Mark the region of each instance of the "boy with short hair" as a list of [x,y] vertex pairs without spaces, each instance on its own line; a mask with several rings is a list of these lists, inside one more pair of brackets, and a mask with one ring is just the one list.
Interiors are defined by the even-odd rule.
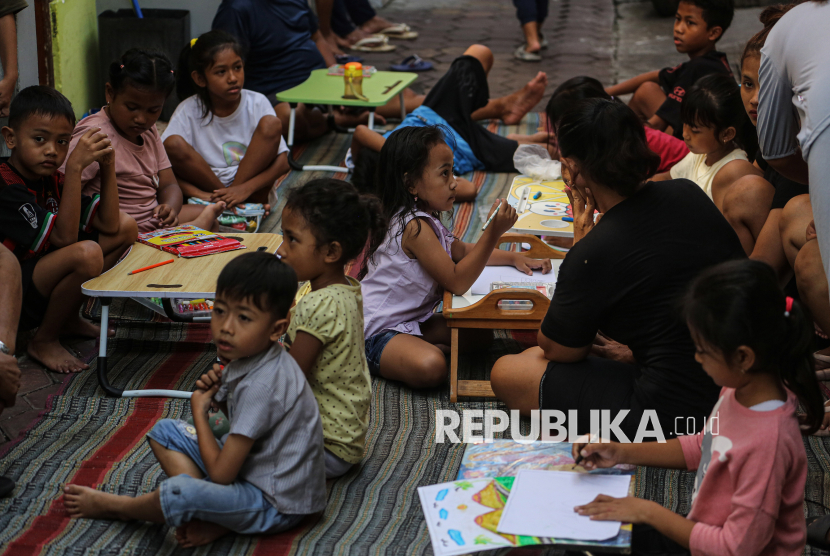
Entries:
[[[253,252],[234,258],[219,275],[211,327],[219,358],[226,365],[222,370],[218,364],[198,380],[191,401],[194,425],[167,419],[158,422],[148,436],[151,448],[169,479],[153,492],[136,497],[115,495],[76,485],[65,486],[65,504],[71,517],[152,521],[177,527],[176,537],[182,548],[208,544],[230,531],[245,534],[275,533],[296,526],[306,515],[322,511],[326,504],[322,425],[317,402],[300,367],[278,342],[288,325],[286,317],[297,290],[297,276],[289,266],[267,252]],[[214,437],[206,414],[214,400],[230,421],[230,432],[221,443]]]
[[634,93],[628,104],[647,125],[681,139],[683,127],[680,112],[683,96],[700,77],[713,73],[725,73],[731,76],[732,72],[725,54],[715,50],[716,43],[731,24],[734,13],[734,0],[681,0],[676,11],[673,35],[677,51],[688,55],[690,60],[676,66],[642,74],[606,89],[608,94],[615,96]]
[[[81,284],[113,265],[124,251],[136,240],[137,228],[131,218],[119,211],[117,187],[114,170],[114,153],[108,137],[94,128],[84,135],[80,149],[68,158],[66,176],[58,171],[66,156],[75,121],[71,103],[61,94],[50,87],[34,86],[22,90],[11,103],[8,126],[2,128],[3,137],[12,154],[8,161],[0,166],[0,241],[20,260],[23,288],[23,305],[20,321],[21,330],[39,328],[27,347],[28,354],[52,370],[64,373],[80,371],[89,367],[70,354],[59,342],[59,335],[70,334],[97,337],[100,329],[79,316],[82,299]],[[81,194],[81,171],[95,161],[108,168],[106,185],[98,196],[88,197]]]

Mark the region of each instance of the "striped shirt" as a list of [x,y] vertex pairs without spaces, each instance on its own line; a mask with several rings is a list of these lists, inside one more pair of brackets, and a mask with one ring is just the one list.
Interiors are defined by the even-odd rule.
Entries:
[[223,383],[215,397],[217,401],[227,400],[230,434],[237,434],[256,440],[238,476],[260,489],[267,500],[280,512],[286,514],[309,514],[323,510],[326,504],[325,471],[321,418],[316,400],[300,368],[294,360],[277,342],[270,349],[254,356],[230,362],[224,369]]

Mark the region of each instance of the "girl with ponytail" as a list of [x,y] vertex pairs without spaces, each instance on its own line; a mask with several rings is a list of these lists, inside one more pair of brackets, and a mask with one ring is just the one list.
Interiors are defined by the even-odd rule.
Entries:
[[[806,537],[802,505],[808,466],[801,435],[815,432],[821,425],[824,413],[822,398],[813,368],[812,323],[799,304],[783,294],[771,267],[758,261],[742,260],[724,263],[706,270],[694,281],[685,299],[685,317],[697,349],[696,358],[710,377],[723,389],[702,433],[658,443],[634,444],[600,443],[574,445],[574,454],[582,456],[588,469],[625,463],[697,470],[690,514],[686,518],[650,501],[630,497],[619,499],[603,496],[575,510],[596,520],[617,520],[650,526],[662,535],[634,532],[635,552],[639,541],[662,553],[737,554],[748,556],[760,554],[801,555]],[[799,418],[795,414],[800,402],[806,414]]]
[[176,87],[179,98],[184,99],[178,106],[162,136],[162,140],[185,196],[216,202],[224,201],[230,209],[247,201],[265,204],[277,179],[288,171],[287,147],[282,135],[282,127],[271,104],[264,95],[245,89],[244,50],[235,37],[221,30],[214,30],[203,34],[186,45],[180,54]]
[[344,266],[358,256],[368,242],[382,239],[386,231],[386,221],[381,212],[379,200],[375,196],[361,195],[350,183],[328,178],[313,180],[289,192],[282,214],[283,243],[276,253],[295,270],[298,280],[307,282],[298,292],[296,305],[291,309],[286,345],[304,373],[317,400],[322,418],[327,479],[340,476],[362,460],[365,436],[368,427],[371,392],[371,381],[364,350],[362,293],[360,282],[344,274]]

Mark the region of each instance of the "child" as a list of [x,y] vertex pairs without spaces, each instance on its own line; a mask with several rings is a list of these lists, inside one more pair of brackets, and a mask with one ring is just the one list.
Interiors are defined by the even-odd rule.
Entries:
[[[71,153],[81,136],[94,127],[99,128],[108,135],[118,155],[115,168],[121,208],[137,221],[139,233],[186,223],[207,230],[217,227],[216,218],[225,207],[220,203],[205,207],[193,205],[182,205],[182,193],[177,183],[155,126],[167,97],[174,86],[175,79],[171,63],[164,55],[132,48],[109,66],[109,76],[105,92],[108,104],[98,112],[82,120],[75,129],[70,146]],[[81,174],[84,194],[94,194],[101,190],[100,166],[94,162]]]
[[[277,342],[288,326],[286,316],[298,284],[293,270],[271,254],[254,252],[241,255],[230,262],[219,275],[211,328],[223,369],[218,364],[198,380],[191,401],[194,425],[169,419],[160,420],[148,434],[149,444],[168,478],[153,492],[136,497],[111,494],[78,485],[66,485],[64,501],[71,517],[151,521],[177,527],[176,537],[182,548],[208,544],[230,531],[242,534],[272,534],[291,528],[309,514],[321,511],[327,505],[320,416],[315,399],[299,367]],[[220,442],[214,437],[206,416],[213,400],[229,418],[231,432]]]
[[[388,233],[381,241],[373,237],[361,270],[364,303],[366,356],[371,374],[403,382],[413,388],[433,387],[443,383],[448,375],[443,351],[438,346],[450,346],[450,333],[442,316],[432,314],[445,289],[461,296],[469,289],[487,265],[511,265],[531,275],[533,269],[551,272],[550,260],[533,260],[519,253],[496,249],[502,234],[511,228],[517,219],[516,211],[503,199],[496,201],[500,208],[476,244],[458,242],[439,220],[440,213],[452,210],[458,184],[453,175],[453,154],[438,127],[403,127],[392,134],[381,149],[376,188],[381,194],[384,216],[389,223]],[[476,347],[493,336],[484,330]]]
[[369,196],[360,196],[355,188],[348,183],[333,179],[317,179],[289,192],[282,214],[283,242],[277,254],[295,270],[300,281],[307,281],[298,294],[297,305],[292,309],[287,336],[291,354],[306,375],[319,405],[323,426],[327,478],[340,477],[362,459],[365,436],[368,426],[371,395],[371,381],[364,351],[363,308],[360,283],[344,274],[344,265],[359,255],[370,236],[380,242],[386,231],[378,200]]
[[[657,531],[633,531],[634,551],[649,549],[661,554],[683,554],[800,555],[806,542],[803,508],[807,463],[801,433],[816,431],[823,417],[822,397],[812,366],[812,326],[797,303],[782,294],[773,271],[762,262],[744,260],[724,263],[705,271],[692,285],[685,302],[685,317],[697,348],[696,358],[710,377],[723,389],[703,432],[660,443],[622,444],[612,443],[574,444],[574,455],[581,454],[588,469],[623,463],[697,470],[690,514],[685,518],[651,501],[629,497],[617,499],[602,495],[575,510],[596,520],[616,520],[649,526]],[[807,411],[801,432],[796,411],[799,401]]]
[[179,63],[177,94],[182,99],[161,138],[173,166],[176,178],[185,196],[226,203],[228,209],[247,201],[267,203],[269,194],[277,179],[288,171],[287,147],[282,135],[282,128],[273,108],[264,95],[245,89],[244,52],[236,38],[223,31],[215,30],[204,34],[183,49]]
[[689,60],[674,67],[645,73],[607,89],[608,94],[615,97],[634,92],[629,104],[647,125],[682,139],[682,123],[680,109],[685,94],[700,77],[713,73],[732,74],[725,54],[715,50],[716,43],[731,24],[734,13],[734,0],[681,0],[678,5],[674,26],[674,42],[676,50],[689,56]]
[[[81,284],[111,267],[136,238],[136,222],[118,209],[118,195],[114,169],[114,153],[110,135],[96,127],[89,127],[77,140],[78,147],[64,164],[75,121],[71,104],[62,94],[48,87],[32,86],[21,91],[11,103],[8,126],[1,129],[7,146],[13,152],[8,162],[0,165],[0,241],[15,254],[20,262],[23,281],[23,299],[20,326],[22,330],[39,328],[27,347],[28,354],[51,370],[63,373],[80,371],[89,367],[69,353],[59,342],[60,335],[79,335],[98,338],[99,328],[78,316],[82,300]],[[99,163],[102,169],[100,195],[87,196],[81,194],[81,172],[90,165]],[[66,174],[57,170],[63,162]]]
[[[474,121],[484,119],[501,119],[507,123],[518,123],[543,97],[547,81],[546,73],[540,72],[520,90],[506,97],[490,100],[487,76],[494,62],[493,53],[484,45],[472,45],[465,51],[464,55],[454,60],[449,70],[430,91],[422,105],[410,114],[396,129],[413,126],[442,125],[448,129],[452,139],[449,143],[453,151],[455,170],[459,175],[478,170],[497,172],[514,172],[513,156],[519,142],[494,134]],[[355,166],[354,182],[361,191],[369,191],[377,159],[370,154],[379,152],[392,132],[381,135],[364,126],[358,126],[353,137],[351,153]],[[474,200],[478,188],[468,180],[458,179],[457,200],[461,202]],[[368,151],[368,158],[362,155]]]

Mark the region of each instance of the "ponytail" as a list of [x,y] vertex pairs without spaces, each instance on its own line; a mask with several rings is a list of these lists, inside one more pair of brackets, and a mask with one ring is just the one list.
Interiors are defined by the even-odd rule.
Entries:
[[781,350],[777,367],[782,381],[799,399],[805,411],[805,415],[801,419],[802,428],[805,434],[813,434],[821,426],[824,416],[824,401],[816,375],[813,351],[814,329],[811,318],[798,302],[792,302],[790,297],[786,299],[793,304],[785,317],[784,334],[780,340]]

